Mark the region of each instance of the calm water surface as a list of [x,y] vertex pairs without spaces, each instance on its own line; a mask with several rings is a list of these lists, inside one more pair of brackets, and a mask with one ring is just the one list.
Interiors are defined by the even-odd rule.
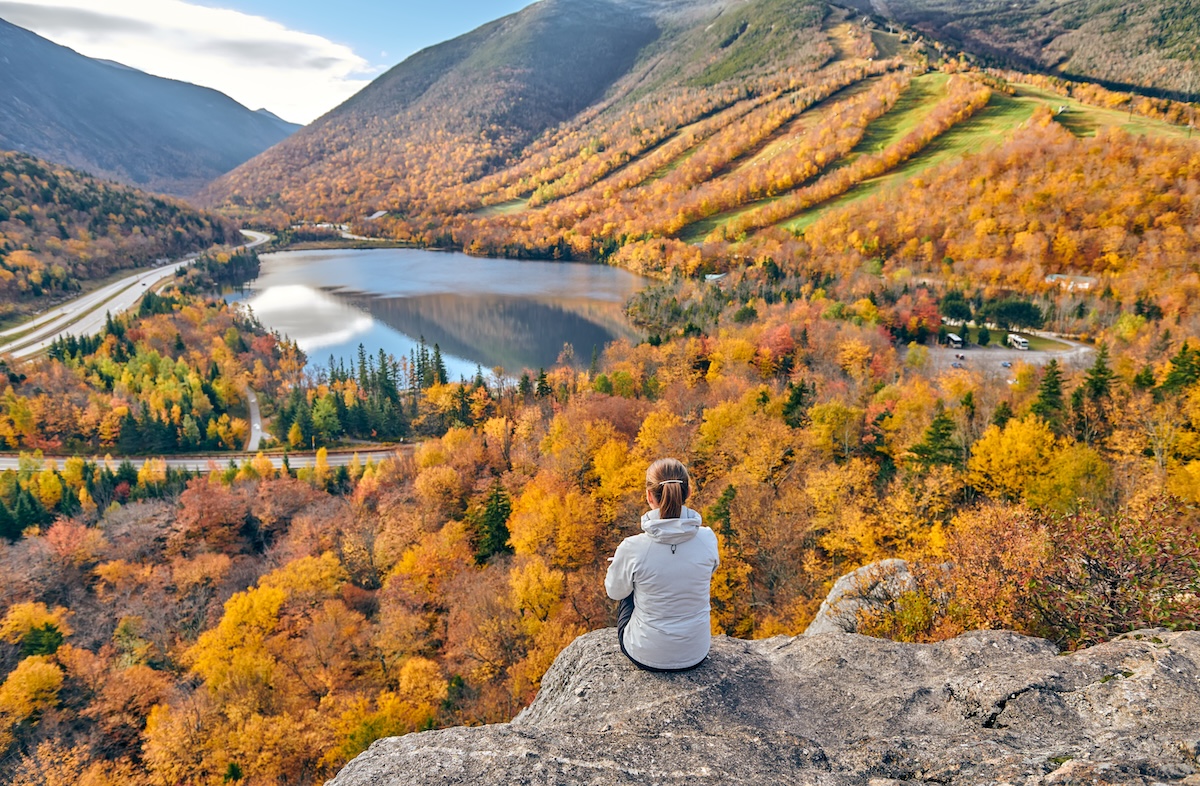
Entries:
[[439,344],[451,378],[474,376],[477,364],[487,371],[499,365],[511,374],[553,365],[566,343],[572,344],[577,362],[587,364],[593,350],[619,337],[636,337],[622,314],[623,303],[647,281],[620,269],[596,265],[484,259],[454,253],[407,249],[285,251],[263,256],[260,276],[237,299],[246,302],[264,325],[294,339],[309,356],[310,365],[326,366],[330,356],[351,360],[361,343],[372,356],[380,350],[405,358],[423,336],[430,348]]

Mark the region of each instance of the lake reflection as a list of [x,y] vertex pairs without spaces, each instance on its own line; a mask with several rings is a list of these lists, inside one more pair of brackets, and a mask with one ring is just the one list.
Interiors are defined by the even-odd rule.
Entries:
[[452,378],[474,375],[477,364],[487,370],[499,365],[511,372],[552,366],[566,342],[573,346],[577,360],[586,364],[592,352],[619,337],[635,338],[622,313],[623,303],[646,282],[623,270],[595,265],[480,259],[460,254],[404,249],[281,252],[263,256],[260,278],[247,285],[248,294],[243,299],[266,326],[297,341],[314,365],[326,365],[330,356],[348,360],[356,355],[360,342],[371,355],[379,350],[405,358],[423,335],[428,345],[439,344]]

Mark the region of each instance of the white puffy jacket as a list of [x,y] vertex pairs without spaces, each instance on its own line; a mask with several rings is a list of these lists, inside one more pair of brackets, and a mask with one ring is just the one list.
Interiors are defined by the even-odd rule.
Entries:
[[643,533],[625,539],[619,546],[607,572],[605,586],[609,597],[617,601],[634,594],[635,610],[624,632],[624,645],[630,656],[644,665],[662,669],[688,668],[697,664],[708,654],[711,641],[710,614],[710,588],[712,575],[719,562],[716,536],[710,528],[703,527],[698,512],[684,507],[680,518],[660,519],[658,510],[651,510],[642,517]]

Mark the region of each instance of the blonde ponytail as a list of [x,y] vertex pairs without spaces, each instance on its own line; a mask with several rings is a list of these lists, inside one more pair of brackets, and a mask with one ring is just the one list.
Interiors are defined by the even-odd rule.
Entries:
[[672,458],[657,459],[647,470],[646,485],[652,498],[659,506],[659,515],[661,519],[680,518],[683,506],[690,494],[690,480],[687,470],[681,462]]

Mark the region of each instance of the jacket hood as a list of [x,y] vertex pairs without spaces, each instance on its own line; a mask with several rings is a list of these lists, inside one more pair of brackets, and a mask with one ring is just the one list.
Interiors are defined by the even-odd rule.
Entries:
[[665,519],[659,518],[659,511],[655,509],[649,511],[642,516],[641,525],[643,530],[653,541],[669,544],[679,544],[690,540],[695,537],[698,530],[702,523],[699,513],[685,506],[682,510],[680,518],[671,518]]

